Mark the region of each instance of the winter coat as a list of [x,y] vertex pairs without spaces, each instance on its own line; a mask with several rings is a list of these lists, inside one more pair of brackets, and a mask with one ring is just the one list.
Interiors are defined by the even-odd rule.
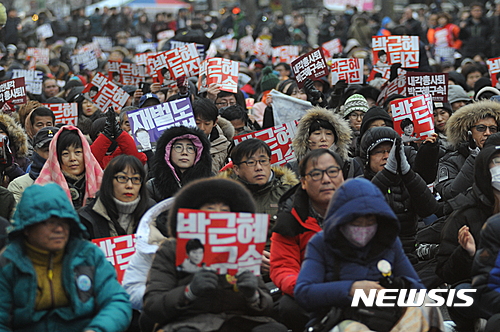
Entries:
[[461,28],[458,38],[463,41],[461,52],[464,57],[472,57],[479,53],[485,54],[488,58],[490,55],[490,44],[491,28],[488,20],[484,17],[481,18],[479,23],[476,24],[471,16],[466,21],[465,27]]
[[[210,144],[207,137],[202,131],[197,128],[190,128],[181,126],[170,128],[164,132],[157,142],[156,151],[153,160],[153,178],[147,182],[147,187],[151,198],[157,202],[172,196],[184,185],[194,180],[212,176],[212,160],[210,154]],[[174,166],[176,173],[180,180],[179,182],[174,173],[165,160],[165,149],[168,143],[177,137],[187,134],[197,136],[201,142],[203,147],[200,159],[195,165],[181,173],[179,169]]]
[[[5,170],[3,175],[6,175],[10,181],[24,174],[31,161],[27,158],[28,154],[28,149],[27,136],[23,128],[15,122],[11,116],[6,114],[0,114],[0,128],[5,127],[7,135],[9,139],[9,146],[13,156],[13,164],[12,168]],[[2,185],[1,180],[0,185]],[[7,181],[6,185],[8,185]]]
[[5,188],[0,186],[0,217],[2,217],[6,219],[10,219],[12,213],[15,208],[16,202],[13,195],[10,191]]
[[271,238],[271,251],[270,276],[275,285],[284,293],[293,296],[296,282],[305,253],[307,243],[309,242],[310,238],[322,229],[319,221],[312,214],[308,196],[306,191],[299,184],[282,197],[280,201],[280,208]]
[[[460,28],[456,25],[451,23],[449,23],[443,27],[439,26],[435,28],[430,28],[427,32],[427,37],[429,44],[436,46],[437,48],[445,46],[446,47],[451,47],[457,50],[459,50],[462,45],[462,41],[458,37],[460,32]],[[442,40],[444,38],[448,44],[444,45],[435,44]]]
[[33,184],[35,180],[30,177],[30,174],[24,174],[10,182],[7,189],[12,193],[15,200],[16,204],[20,201],[22,195],[25,189]]
[[217,174],[222,167],[227,163],[228,155],[229,150],[231,146],[232,140],[234,136],[234,128],[231,123],[227,120],[221,117],[219,117],[217,124],[213,129],[210,136],[210,153],[212,157],[212,173]]
[[[364,280],[378,281],[382,275],[376,265],[382,259],[386,260],[391,264],[393,277],[404,277],[411,285],[411,289],[420,289],[424,288],[411,264],[405,255],[398,237],[399,225],[397,217],[388,205],[380,191],[365,179],[358,178],[349,180],[336,190],[327,212],[324,223],[323,230],[312,237],[307,246],[306,255],[295,288],[295,298],[304,309],[313,313],[313,318],[319,318],[333,306],[338,307],[351,307],[352,298],[349,294],[352,285],[355,281]],[[377,217],[378,228],[374,237],[366,246],[359,248],[350,243],[341,233],[340,227],[352,221],[357,217],[372,214]]]
[[105,169],[107,165],[113,158],[118,156],[122,154],[131,155],[136,157],[140,160],[143,165],[145,165],[147,161],[147,156],[143,153],[138,151],[134,140],[127,132],[123,131],[116,139],[118,146],[111,154],[108,154],[108,148],[114,143],[110,139],[103,134],[100,134],[90,147],[92,152],[94,156],[97,160],[102,169]]
[[[101,250],[95,245],[83,239],[85,230],[64,192],[53,183],[45,186],[33,186],[27,189],[14,216],[13,230],[9,235],[10,243],[0,257],[0,293],[2,297],[0,315],[0,331],[74,331],[93,330],[102,332],[123,331],[127,328],[132,314],[128,296],[116,279],[115,270],[109,263]],[[23,230],[29,226],[50,218],[53,214],[70,221],[70,234],[63,258],[62,283],[67,296],[70,300],[70,305],[49,310],[35,311],[35,300],[38,290],[36,273],[30,258],[25,254]],[[51,195],[42,195],[46,191]]]
[[160,326],[167,324],[163,329],[167,332],[175,331],[179,327],[194,327],[202,331],[217,331],[225,321],[236,316],[252,321],[265,323],[274,321],[269,317],[273,306],[272,298],[260,277],[258,291],[260,298],[258,305],[250,305],[241,293],[234,292],[234,287],[227,280],[225,275],[220,275],[217,290],[211,297],[199,297],[186,305],[180,305],[185,299],[185,288],[192,280],[194,274],[176,270],[176,239],[167,239],[161,245],[155,255],[148,278],[144,299],[143,313]]

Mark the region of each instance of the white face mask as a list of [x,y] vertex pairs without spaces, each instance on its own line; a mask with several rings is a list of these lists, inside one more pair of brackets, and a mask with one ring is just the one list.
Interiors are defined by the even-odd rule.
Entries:
[[370,226],[357,226],[346,224],[340,228],[341,232],[345,236],[347,240],[356,246],[361,248],[365,246],[376,234],[378,223]]
[[497,190],[500,191],[500,164],[499,166],[495,166],[492,168],[490,168],[490,170],[492,181],[492,187]]

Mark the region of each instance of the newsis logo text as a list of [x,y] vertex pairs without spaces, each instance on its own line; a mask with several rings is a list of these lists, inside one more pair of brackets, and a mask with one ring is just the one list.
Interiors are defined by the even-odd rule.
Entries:
[[[358,307],[361,301],[367,307],[371,307],[375,306],[382,307],[392,307],[397,304],[400,307],[418,307],[424,305],[428,307],[438,307],[445,304],[450,307],[469,307],[473,304],[474,300],[471,294],[476,292],[476,289],[462,289],[457,291],[456,289],[432,289],[428,290],[424,289],[383,289],[381,290],[371,289],[368,296],[362,289],[356,289],[354,295],[351,305],[353,307]],[[426,296],[433,301],[425,301]]]

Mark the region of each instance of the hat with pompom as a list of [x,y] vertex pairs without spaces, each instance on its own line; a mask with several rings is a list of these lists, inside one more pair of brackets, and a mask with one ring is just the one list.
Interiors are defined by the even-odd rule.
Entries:
[[274,74],[272,69],[269,65],[262,70],[262,76],[260,84],[261,90],[262,92],[274,89],[280,81],[277,75]]
[[349,97],[346,101],[344,105],[343,114],[344,118],[354,111],[360,111],[364,113],[368,112],[369,106],[364,96],[363,96],[359,94],[353,94],[353,95]]

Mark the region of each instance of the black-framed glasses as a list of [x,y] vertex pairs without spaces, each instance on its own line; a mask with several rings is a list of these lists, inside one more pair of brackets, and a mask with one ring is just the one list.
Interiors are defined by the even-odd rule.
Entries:
[[126,183],[130,180],[134,185],[140,185],[142,182],[142,180],[140,176],[135,176],[131,177],[120,175],[118,175],[114,177],[118,183],[122,183],[122,184]]
[[182,153],[185,149],[189,154],[195,154],[196,152],[196,150],[194,146],[192,145],[186,145],[186,146],[182,144],[174,144],[173,147],[174,151],[178,153]]
[[337,166],[331,166],[324,170],[315,169],[306,174],[306,176],[309,176],[313,181],[317,181],[323,178],[325,172],[331,179],[335,178],[339,175],[341,168]]
[[262,166],[266,166],[270,164],[270,159],[268,158],[264,159],[261,159],[257,160],[251,159],[246,161],[242,161],[238,164],[245,164],[249,167],[255,167],[259,162],[261,165]]
[[479,132],[485,132],[487,128],[488,130],[489,128],[490,133],[497,133],[498,131],[498,126],[491,126],[481,125],[478,125],[471,127],[474,128]]
[[225,107],[232,106],[236,105],[236,101],[232,102],[234,101],[229,102],[227,101],[220,101],[222,102],[218,102],[214,104],[218,107]]

